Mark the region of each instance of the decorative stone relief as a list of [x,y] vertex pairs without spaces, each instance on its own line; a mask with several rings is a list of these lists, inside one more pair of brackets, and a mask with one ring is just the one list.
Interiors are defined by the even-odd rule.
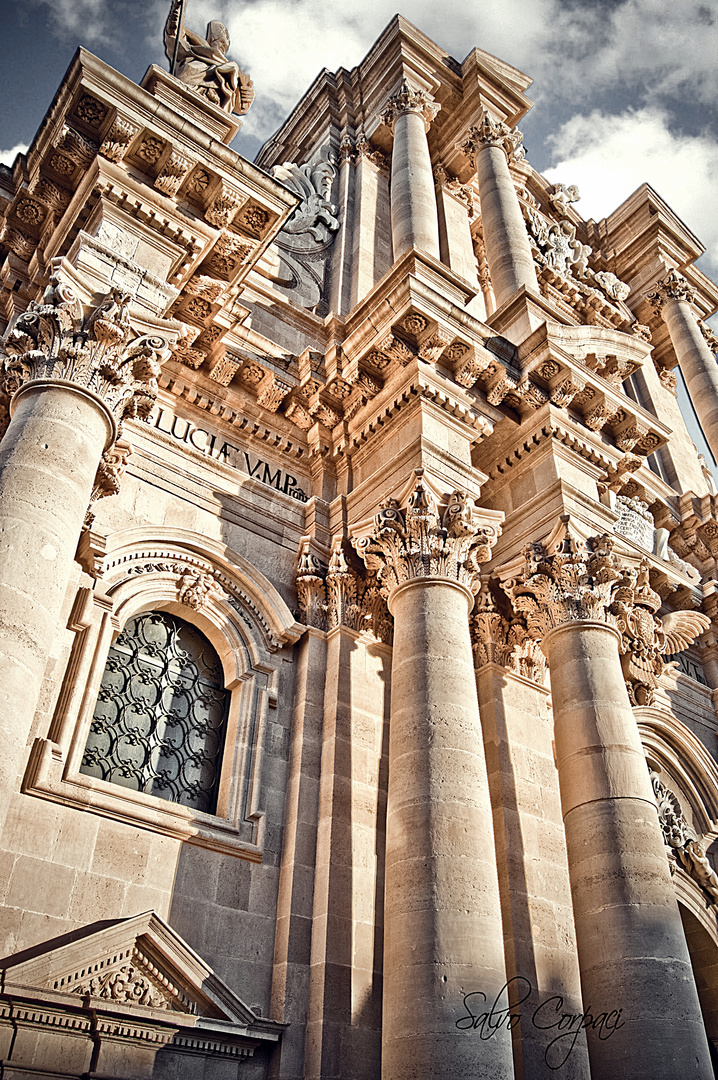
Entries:
[[619,516],[614,526],[614,531],[618,534],[624,536],[649,552],[653,552],[655,543],[655,527],[653,518],[646,503],[637,498],[631,498],[619,494],[616,499],[616,506]]
[[72,988],[72,993],[80,995],[112,1000],[118,1002],[160,1009],[171,1009],[173,1002],[172,997],[166,995],[132,964],[126,964],[121,967],[96,976]]
[[712,352],[718,353],[718,337],[708,325],[701,320],[698,325],[702,335]]
[[123,159],[139,130],[138,126],[118,115],[113,122],[111,126],[99,148],[99,153],[110,161],[119,162]]
[[511,129],[503,122],[495,120],[488,112],[484,111],[478,123],[470,128],[467,139],[460,143],[458,147],[471,161],[475,165],[477,153],[485,146],[499,147],[503,149],[509,161],[522,160],[525,156],[525,150],[522,145],[523,139],[522,133],[516,129]]
[[600,621],[616,628],[621,635],[620,652],[623,672],[631,702],[635,705],[650,705],[664,667],[662,655],[680,652],[711,625],[708,616],[694,611],[674,611],[658,619],[654,614],[661,605],[661,597],[650,587],[648,562],[644,562],[638,570],[622,566],[613,550],[615,540],[606,534],[593,537],[586,542],[573,535],[568,515],[563,515],[559,525],[545,547],[542,543],[532,543],[523,551],[523,566],[515,576],[502,582],[502,587],[511,600],[515,611],[524,618],[529,635],[540,641],[550,629],[575,621]]
[[697,835],[687,822],[680,802],[674,793],[663,784],[658,773],[650,769],[650,776],[665,844],[669,849],[668,857],[671,873],[679,866],[700,885],[708,896],[707,906],[718,906],[718,876],[706,854],[706,844]]
[[539,265],[544,265],[565,276],[570,276],[575,273],[584,278],[588,265],[588,260],[592,253],[590,246],[583,243],[576,238],[576,228],[571,222],[564,220],[558,223],[549,223],[534,209],[526,206],[525,213],[529,233],[534,242],[535,258]]
[[557,182],[553,187],[548,196],[549,203],[558,214],[565,217],[567,213],[569,205],[580,200],[579,188],[575,185],[568,186]]
[[170,197],[175,196],[192,165],[191,160],[178,151],[173,149],[172,153],[154,182],[154,186],[164,194]]
[[456,177],[449,173],[443,164],[439,163],[434,166],[433,173],[435,184],[451,194],[465,205],[470,221],[474,218],[478,211],[471,188],[467,185],[463,185]]
[[654,290],[647,294],[647,298],[656,315],[660,314],[664,303],[670,300],[682,300],[692,303],[695,299],[694,291],[683,276],[677,270],[673,269],[658,281]]
[[214,274],[227,280],[231,278],[252,252],[254,245],[233,232],[223,231],[220,235],[206,263],[206,268]]
[[217,584],[213,575],[196,568],[188,568],[182,574],[177,584],[178,600],[196,611],[200,611],[206,604],[211,595],[222,597],[223,593]]
[[538,641],[532,638],[520,619],[507,621],[497,609],[489,587],[485,580],[478,595],[475,608],[470,619],[470,626],[475,668],[479,669],[488,663],[494,663],[507,668],[539,685],[545,685],[547,670],[547,661]]
[[209,204],[205,209],[205,219],[216,228],[224,228],[229,225],[237,211],[247,199],[239,191],[223,181]]
[[165,27],[165,48],[168,59],[172,63],[176,48],[178,66],[173,73],[181,82],[213,104],[227,112],[242,115],[249,110],[255,95],[252,81],[240,70],[237,64],[226,57],[231,42],[226,28],[218,19],[208,22],[205,39],[195,32],[187,30],[181,17],[182,5],[181,0],[173,0]]
[[498,538],[499,530],[494,522],[488,523],[464,491],[454,491],[442,507],[423,479],[423,470],[415,470],[415,479],[405,509],[393,498],[383,501],[369,531],[353,537],[352,543],[369,570],[375,571],[385,596],[389,595],[395,587],[415,578],[428,577],[442,577],[457,581],[476,591],[481,564],[490,558],[491,548]]
[[387,107],[381,114],[381,120],[393,131],[395,123],[399,116],[409,113],[416,113],[422,117],[427,133],[431,124],[441,108],[426,91],[414,89],[404,77],[400,90],[389,99]]
[[100,461],[94,481],[89,504],[84,523],[83,528],[91,528],[94,522],[93,506],[100,499],[118,494],[120,490],[120,483],[132,451],[131,445],[125,439],[119,439],[104,452]]
[[30,304],[26,312],[21,315],[3,343],[2,376],[6,393],[11,395],[26,383],[39,379],[69,381],[93,392],[102,398],[119,425],[128,417],[147,419],[157,396],[157,378],[160,373],[160,360],[168,353],[168,342],[162,337],[143,336],[134,338],[128,315],[129,296],[116,289],[111,290],[86,317],[77,298],[55,269],[41,299]]
[[302,307],[324,313],[322,304],[326,290],[325,280],[329,262],[329,252],[340,224],[336,214],[336,207],[330,200],[331,188],[336,171],[331,161],[323,160],[313,164],[299,165],[289,162],[273,167],[272,176],[300,196],[301,201],[278,235],[274,243],[280,257],[279,270],[273,277],[278,290]]

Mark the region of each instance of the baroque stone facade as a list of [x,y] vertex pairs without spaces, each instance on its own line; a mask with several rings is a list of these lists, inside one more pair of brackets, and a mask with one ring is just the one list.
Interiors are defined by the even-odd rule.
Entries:
[[[152,65],[139,87],[81,48],[19,169],[0,168],[0,736],[0,1070],[5,1077],[205,1080],[545,1080],[711,1080],[718,1046],[718,628],[718,507],[711,455],[718,455],[718,374],[708,319],[718,305],[718,288],[694,265],[703,248],[657,193],[645,184],[601,223],[583,219],[576,185],[551,184],[530,165],[518,126],[529,108],[528,77],[476,48],[459,63],[397,15],[356,70],[323,73],[251,164],[229,147],[255,95],[251,81],[228,56],[227,30],[213,19],[203,35],[185,26],[174,3],[164,33],[171,73]],[[697,453],[675,398],[679,368],[706,439]]]

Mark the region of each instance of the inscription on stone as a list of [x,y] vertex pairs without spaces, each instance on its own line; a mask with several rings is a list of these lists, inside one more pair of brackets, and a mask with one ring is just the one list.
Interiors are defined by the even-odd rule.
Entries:
[[217,461],[235,468],[266,485],[284,493],[301,502],[308,501],[308,495],[298,484],[297,478],[277,466],[226,441],[220,433],[197,427],[191,421],[173,415],[170,410],[160,407],[152,421],[154,428],[161,432]]

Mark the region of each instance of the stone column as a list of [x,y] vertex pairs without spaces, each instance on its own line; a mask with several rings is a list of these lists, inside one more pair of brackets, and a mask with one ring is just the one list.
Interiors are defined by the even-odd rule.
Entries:
[[506,571],[503,586],[532,636],[541,640],[550,666],[555,730],[555,746],[571,884],[592,1080],[674,1080],[678,1076],[697,1079],[711,1075],[709,1053],[698,998],[642,746],[624,680],[629,678],[633,699],[646,695],[657,676],[661,649],[683,648],[705,627],[706,617],[694,612],[676,612],[660,621],[653,616],[661,601],[649,586],[647,565],[638,572],[620,568],[609,536],[596,537],[586,545],[571,536],[566,518],[546,546],[534,545]]
[[[504,953],[491,810],[479,720],[468,619],[473,602],[472,580],[496,537],[496,514],[474,510],[464,493],[454,492],[444,512],[418,470],[404,511],[396,499],[385,502],[371,526],[361,530],[354,543],[370,569],[377,569],[394,618],[386,846],[382,1076],[389,1080],[416,1078],[466,1080],[513,1077],[511,1035],[505,1020],[483,1018],[497,998],[506,1006]],[[469,1017],[463,995],[472,994]]]
[[426,92],[412,89],[404,79],[400,92],[390,98],[388,107],[382,115],[382,121],[392,129],[394,136],[391,165],[391,211],[393,254],[395,260],[412,245],[439,260],[439,235],[437,209],[427,135],[429,127],[440,108]]
[[58,621],[84,519],[92,499],[101,493],[103,474],[112,468],[113,446],[124,415],[148,415],[155,398],[159,351],[167,345],[162,338],[133,340],[127,310],[127,298],[113,290],[87,317],[72,290],[55,273],[41,300],[30,305],[3,343],[1,377],[11,417],[0,447],[0,745],[0,807],[7,807],[9,789],[15,788],[25,763],[28,738],[50,649],[58,631]]
[[665,323],[693,405],[713,454],[718,461],[718,365],[715,357],[703,335],[691,307],[695,295],[687,281],[677,271],[673,270],[656,284],[656,289],[648,295],[648,299],[655,311],[661,314]]
[[523,152],[519,149],[523,135],[484,113],[479,123],[470,129],[468,138],[460,144],[460,148],[473,162],[477,171],[484,243],[487,260],[497,304],[501,306],[522,287],[538,293],[538,286],[532,253],[518,198],[508,166],[508,159]]

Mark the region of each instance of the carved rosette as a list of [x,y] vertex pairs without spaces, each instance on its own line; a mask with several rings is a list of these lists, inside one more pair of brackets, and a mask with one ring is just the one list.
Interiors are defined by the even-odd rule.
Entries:
[[370,571],[375,571],[383,593],[388,598],[396,587],[414,579],[439,577],[458,582],[475,593],[478,586],[481,565],[489,560],[492,547],[499,537],[498,523],[483,516],[464,491],[453,491],[443,508],[423,478],[423,470],[416,470],[414,483],[404,510],[397,499],[388,499],[382,503],[371,528],[365,533],[354,537],[352,543]]
[[458,145],[458,149],[475,164],[478,153],[485,147],[499,147],[503,149],[509,161],[521,160],[525,155],[525,151],[522,145],[523,139],[522,133],[516,129],[511,129],[504,123],[496,120],[484,110],[478,123],[469,129],[468,137]]
[[74,293],[55,271],[41,299],[32,303],[17,321],[3,343],[0,352],[2,363],[0,371],[4,392],[10,397],[28,383],[39,380],[70,382],[99,396],[116,423],[118,433],[125,418],[147,419],[157,396],[157,378],[161,370],[160,362],[167,353],[168,343],[164,338],[147,336],[134,337],[128,314],[129,296],[113,288],[87,316]]
[[393,131],[396,120],[402,115],[409,113],[416,113],[422,117],[427,133],[431,124],[442,107],[425,91],[413,89],[405,78],[399,91],[389,99],[387,108],[383,112],[381,116],[382,121]]
[[677,270],[671,270],[665,277],[658,281],[654,290],[647,294],[647,298],[655,314],[660,314],[665,303],[669,301],[685,301],[691,304],[695,299],[695,293],[684,277]]
[[545,546],[539,542],[529,545],[522,554],[523,566],[514,565],[500,585],[512,601],[514,610],[524,621],[529,635],[540,642],[552,629],[574,622],[585,621],[602,622],[619,632],[621,665],[632,705],[650,705],[664,669],[663,655],[681,652],[711,624],[708,616],[694,611],[676,611],[659,618],[655,613],[661,605],[661,597],[650,586],[648,561],[644,560],[638,570],[623,566],[613,551],[615,540],[606,534],[590,538],[585,542],[571,534],[568,515],[563,515],[558,528]]

